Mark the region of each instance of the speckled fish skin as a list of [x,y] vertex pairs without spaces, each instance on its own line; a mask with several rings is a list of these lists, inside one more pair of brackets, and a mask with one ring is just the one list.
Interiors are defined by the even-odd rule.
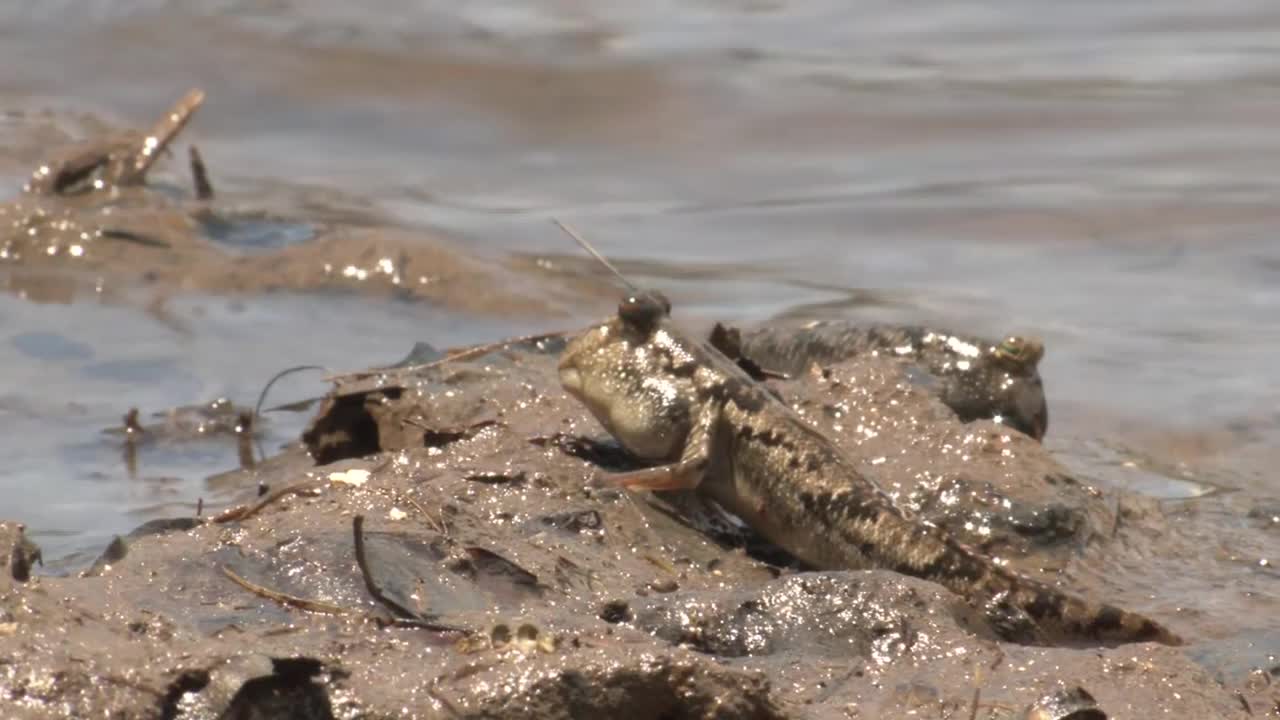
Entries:
[[1033,642],[1118,644],[1150,641],[1179,645],[1179,637],[1149,618],[1108,605],[1092,603],[1013,572],[934,527],[906,515],[829,440],[710,345],[690,339],[672,326],[665,314],[647,323],[622,314],[585,332],[566,347],[558,364],[562,383],[630,452],[691,478],[688,484],[740,517],[762,535],[812,567],[823,569],[884,568],[937,582],[993,615],[1012,609],[1034,622]]

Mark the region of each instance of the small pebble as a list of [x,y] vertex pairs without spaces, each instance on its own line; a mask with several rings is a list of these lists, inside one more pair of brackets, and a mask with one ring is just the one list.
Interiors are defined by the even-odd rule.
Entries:
[[369,470],[363,469],[352,469],[344,471],[337,471],[329,474],[328,478],[331,482],[351,485],[355,487],[361,487],[367,483],[371,474]]
[[649,588],[655,592],[662,594],[674,592],[679,589],[679,583],[673,578],[654,581],[649,584]]

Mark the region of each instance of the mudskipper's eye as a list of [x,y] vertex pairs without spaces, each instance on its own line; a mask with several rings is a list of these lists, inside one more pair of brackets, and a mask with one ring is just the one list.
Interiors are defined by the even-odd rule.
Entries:
[[627,297],[618,305],[618,315],[624,322],[646,331],[650,329],[664,318],[670,314],[671,306],[670,302],[662,293],[655,291],[647,291]]

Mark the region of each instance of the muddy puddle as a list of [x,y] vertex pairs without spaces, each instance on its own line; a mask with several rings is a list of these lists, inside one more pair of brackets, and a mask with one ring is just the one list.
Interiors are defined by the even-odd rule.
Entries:
[[[324,395],[326,374],[397,363],[422,342],[421,353],[583,325],[613,311],[615,288],[549,221],[569,218],[636,283],[663,288],[688,326],[702,333],[716,320],[750,327],[812,321],[924,325],[987,337],[1037,336],[1047,349],[1039,367],[1052,416],[1044,443],[1054,462],[1102,494],[1090,517],[1119,541],[1074,548],[1069,581],[1160,615],[1189,639],[1189,664],[1259,703],[1257,667],[1274,675],[1280,643],[1275,611],[1280,553],[1279,451],[1280,251],[1275,243],[1280,59],[1273,42],[1280,14],[1266,2],[1133,8],[1029,3],[944,4],[751,2],[657,5],[492,2],[466,4],[389,2],[373,13],[334,3],[289,4],[116,2],[17,4],[0,16],[0,285],[0,459],[0,519],[21,521],[44,552],[43,575],[79,574],[113,537],[156,519],[215,513],[250,497],[261,472],[234,473],[244,459],[235,433],[191,431],[192,408],[220,399],[252,407],[266,381],[286,366],[316,365],[273,386],[268,407]],[[33,170],[88,142],[146,128],[191,87],[205,90],[205,103],[141,185],[53,196],[22,192]],[[885,716],[929,706],[938,717],[963,716],[968,707],[898,676],[891,702],[866,687],[786,695],[783,706],[798,717],[805,697],[833,716],[841,702],[874,696]],[[318,405],[267,413],[252,433],[254,462],[296,445]],[[732,601],[774,602],[797,589],[767,585],[752,565]],[[216,194],[198,198],[186,152],[198,144]],[[133,446],[119,435],[131,407],[156,432]],[[740,681],[674,658],[668,673],[711,673],[702,689]],[[195,553],[216,535],[208,526],[181,540]],[[348,511],[373,512],[368,504],[336,510],[334,533],[345,536]],[[730,596],[680,598],[710,614]],[[560,466],[553,486],[567,493],[576,475]],[[638,608],[652,635],[664,609]],[[756,670],[777,673],[785,648]]]

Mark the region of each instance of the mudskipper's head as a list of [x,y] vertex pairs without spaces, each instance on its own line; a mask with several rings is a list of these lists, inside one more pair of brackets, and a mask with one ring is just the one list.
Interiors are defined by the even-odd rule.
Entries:
[[1020,336],[1009,336],[991,351],[992,356],[996,363],[1010,372],[1022,375],[1028,375],[1036,371],[1038,364],[1044,356],[1044,347],[1043,342],[1036,338]]
[[1041,379],[1037,367],[1044,355],[1044,345],[1039,339],[1012,335],[990,350],[991,359],[995,367],[1001,372],[999,397],[1003,400],[1005,422],[1038,440],[1043,439],[1048,426],[1048,411]]
[[624,447],[640,457],[651,460],[666,460],[678,455],[689,428],[689,406],[692,400],[690,380],[673,372],[670,336],[663,326],[670,311],[670,303],[660,293],[637,293],[623,300],[615,317],[589,329],[569,343],[560,357],[559,374],[563,387],[586,407]]

